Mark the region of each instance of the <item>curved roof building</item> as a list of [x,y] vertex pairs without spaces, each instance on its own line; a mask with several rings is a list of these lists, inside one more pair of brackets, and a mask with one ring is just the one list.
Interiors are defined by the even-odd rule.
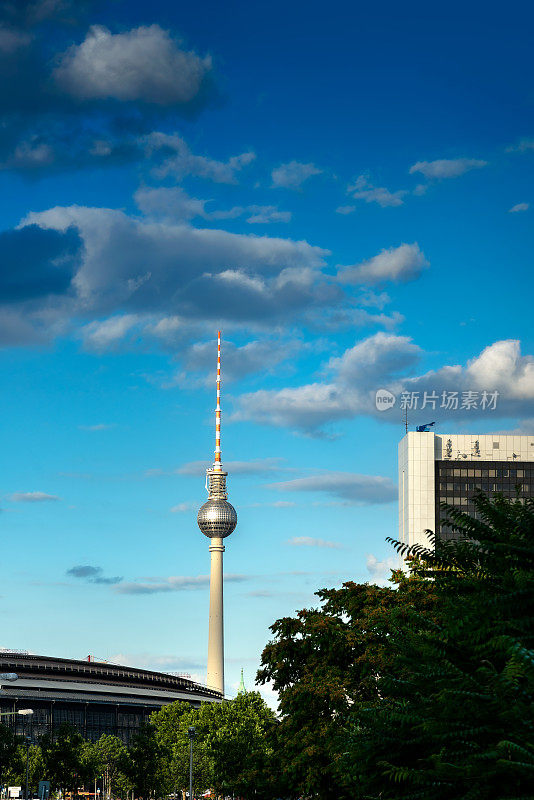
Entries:
[[[0,673],[16,673],[18,677],[16,681],[0,679],[0,711],[6,712],[14,711],[13,717],[2,717],[3,722],[9,721],[18,733],[30,733],[35,740],[46,733],[53,733],[62,722],[72,723],[85,738],[95,741],[104,733],[116,734],[127,744],[139,728],[149,717],[151,713],[170,703],[180,700],[198,706],[203,702],[219,702],[223,699],[220,693],[182,676],[89,660],[74,660],[16,653],[0,652]],[[30,707],[34,713],[30,716],[16,716],[16,710]]]

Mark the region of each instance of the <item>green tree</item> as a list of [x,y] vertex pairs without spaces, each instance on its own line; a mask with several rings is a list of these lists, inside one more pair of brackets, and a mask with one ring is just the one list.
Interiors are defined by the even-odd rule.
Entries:
[[99,771],[104,777],[104,795],[107,799],[111,796],[118,780],[123,786],[127,776],[131,770],[130,756],[127,749],[121,740],[116,736],[108,734],[103,734],[94,745],[95,760],[99,767]]
[[206,717],[200,713],[207,704],[198,709],[194,709],[187,703],[179,701],[168,705],[151,715],[151,721],[156,730],[156,738],[162,754],[162,766],[160,777],[167,793],[185,790],[189,785],[189,740],[188,731],[189,727],[195,727],[196,731],[194,742],[194,790],[196,794],[212,787],[213,781],[213,762],[205,744],[208,731],[208,723]]
[[153,714],[151,719],[159,749],[156,754],[160,766],[161,788],[168,792],[186,790],[189,784],[189,727],[195,727],[194,750],[194,790],[196,794],[207,789],[213,789],[222,794],[233,794],[243,797],[271,798],[275,796],[277,770],[275,760],[274,738],[277,725],[275,716],[257,692],[251,692],[222,703],[205,703],[195,709],[185,703],[174,703]]
[[70,724],[64,723],[58,728],[55,738],[48,734],[41,739],[41,748],[47,777],[49,778],[55,789],[60,789],[63,793],[68,790],[75,792],[85,778],[85,764],[83,759],[85,744],[83,737]]
[[434,584],[439,613],[433,625],[419,617],[416,625],[393,638],[394,657],[379,679],[381,702],[373,706],[354,708],[352,738],[344,764],[357,776],[361,797],[448,800],[493,800],[497,798],[533,798],[534,774],[534,501],[507,500],[501,496],[490,499],[479,493],[475,501],[477,519],[445,505],[448,522],[460,537],[458,541],[435,541],[435,549],[407,548],[397,543],[397,548],[412,561],[412,573]]
[[162,794],[168,779],[166,781],[166,765],[163,751],[156,734],[156,727],[152,724],[148,723],[143,725],[134,737],[129,749],[131,764],[129,774],[136,797],[145,798],[150,797],[153,793]]
[[0,724],[0,786],[5,781],[9,779],[10,772],[15,762],[17,750],[17,740],[13,733],[7,726]]
[[393,658],[390,644],[394,630],[409,628],[416,614],[432,617],[435,613],[435,598],[432,583],[415,576],[407,577],[398,571],[396,589],[348,582],[339,590],[324,590],[316,592],[322,603],[320,608],[302,610],[294,617],[281,618],[270,627],[275,638],[264,648],[258,679],[260,683],[270,682],[279,695],[280,720],[277,729],[279,771],[284,795],[342,799],[352,797],[357,788],[357,779],[348,768],[343,758],[351,728],[350,715],[355,706],[377,704],[382,700],[377,683]]
[[218,704],[206,704],[198,711],[206,729],[206,750],[212,762],[212,787],[223,795],[236,795],[243,797],[271,798],[277,795],[277,782],[278,769],[275,745],[277,723],[274,712],[268,708],[258,692],[241,693],[233,700]]
[[26,765],[28,756],[28,776],[30,789],[36,787],[39,781],[43,779],[45,774],[45,766],[42,751],[39,745],[31,744],[27,746],[26,742],[22,741],[17,736],[14,755],[8,768],[5,774],[5,779],[8,784],[15,785],[25,786],[26,778]]

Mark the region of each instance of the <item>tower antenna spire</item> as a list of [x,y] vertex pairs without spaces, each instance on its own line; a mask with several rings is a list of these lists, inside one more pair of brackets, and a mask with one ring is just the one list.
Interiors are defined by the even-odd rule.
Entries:
[[221,397],[221,331],[218,331],[217,350],[217,365],[216,388],[216,401],[217,399],[215,414],[216,419],[215,430],[215,452],[214,471],[222,471],[221,454],[221,442],[220,438],[221,426],[221,407],[220,403]]
[[226,482],[227,474],[222,468],[220,439],[221,411],[220,399],[221,391],[221,331],[217,333],[217,392],[215,446],[215,458],[213,466],[207,469],[206,479],[208,494],[208,499],[199,510],[196,521],[202,533],[210,539],[210,595],[207,675],[208,685],[224,695],[224,637],[223,614],[223,554],[226,549],[222,541],[233,532],[237,523],[237,514],[234,508],[228,501]]

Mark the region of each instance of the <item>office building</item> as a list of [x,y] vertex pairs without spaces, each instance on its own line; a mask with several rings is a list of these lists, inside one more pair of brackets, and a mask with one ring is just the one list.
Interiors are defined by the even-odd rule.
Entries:
[[439,503],[446,502],[474,515],[475,511],[472,499],[477,489],[489,494],[500,493],[508,497],[534,497],[534,436],[493,434],[442,434],[427,431],[423,432],[408,432],[399,443],[398,454],[399,484],[399,539],[408,544],[428,545],[427,528],[445,540],[455,535],[442,521],[443,513]]

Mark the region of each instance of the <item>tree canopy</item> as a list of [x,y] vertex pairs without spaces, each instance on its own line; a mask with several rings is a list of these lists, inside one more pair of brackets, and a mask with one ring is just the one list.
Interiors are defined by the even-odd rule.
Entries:
[[271,681],[280,694],[280,728],[282,769],[289,795],[314,794],[322,798],[339,797],[451,800],[482,798],[531,798],[534,779],[534,502],[527,500],[490,499],[479,493],[475,501],[477,518],[445,505],[448,523],[458,538],[450,541],[431,540],[429,548],[394,545],[407,560],[407,573],[394,572],[391,588],[347,583],[341,589],[318,592],[322,606],[273,623],[274,640],[264,649],[259,681]]

